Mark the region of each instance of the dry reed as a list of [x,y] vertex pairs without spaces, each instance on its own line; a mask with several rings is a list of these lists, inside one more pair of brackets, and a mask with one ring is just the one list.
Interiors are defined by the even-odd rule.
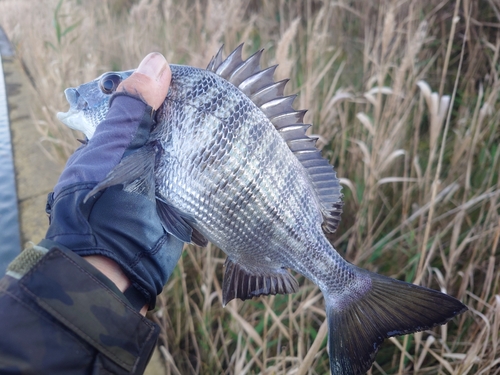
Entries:
[[[346,259],[374,271],[441,290],[462,299],[471,310],[443,327],[386,341],[369,374],[500,374],[500,243],[500,157],[499,102],[500,6],[498,1],[449,0],[301,1],[176,0],[39,0],[0,0],[0,22],[14,43],[39,96],[40,113],[34,119],[34,130],[40,131],[40,143],[52,157],[64,160],[77,146],[74,133],[55,121],[55,113],[68,107],[61,92],[66,88],[92,79],[106,70],[134,68],[145,54],[155,49],[164,53],[171,62],[203,67],[223,42],[226,53],[244,41],[246,55],[265,47],[264,64],[280,63],[278,78],[292,77],[287,92],[299,92],[296,107],[309,109],[306,119],[314,124],[311,131],[319,136],[319,143],[342,179],[346,201],[341,228],[331,239]],[[222,253],[211,245],[206,250],[188,245],[151,318],[162,326],[161,345],[166,374],[324,374],[328,372],[323,302],[318,287],[300,277],[301,290],[293,296],[275,296],[221,306]]]

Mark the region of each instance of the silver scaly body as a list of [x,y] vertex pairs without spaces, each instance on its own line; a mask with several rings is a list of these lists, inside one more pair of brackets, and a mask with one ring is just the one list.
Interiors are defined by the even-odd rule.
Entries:
[[273,273],[284,268],[294,269],[312,280],[323,289],[345,284],[343,271],[349,267],[325,238],[321,227],[323,220],[317,195],[306,171],[267,117],[248,97],[228,81],[222,80],[216,74],[199,69],[174,65],[171,94],[157,116],[159,122],[168,121],[169,126],[161,126],[154,136],[160,143],[164,154],[157,166],[156,183],[159,195],[168,203],[195,219],[192,225],[210,241],[225,251],[233,261],[250,270]]

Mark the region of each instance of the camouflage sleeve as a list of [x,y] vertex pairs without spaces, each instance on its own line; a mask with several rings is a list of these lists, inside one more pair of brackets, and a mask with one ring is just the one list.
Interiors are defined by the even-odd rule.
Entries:
[[65,248],[55,247],[49,251],[39,245],[22,252],[9,267],[7,273],[0,281],[0,374],[142,374],[153,350],[159,333],[159,327],[139,314],[110,280],[82,258]]

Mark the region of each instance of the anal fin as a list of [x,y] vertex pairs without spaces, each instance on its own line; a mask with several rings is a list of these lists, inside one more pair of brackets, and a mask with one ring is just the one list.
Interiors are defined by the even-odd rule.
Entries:
[[225,270],[223,282],[223,307],[233,299],[238,298],[242,300],[250,299],[262,295],[270,295],[294,293],[298,290],[298,283],[294,277],[285,269],[281,268],[274,269],[266,268],[249,270],[242,265],[232,260],[228,257],[225,263]]

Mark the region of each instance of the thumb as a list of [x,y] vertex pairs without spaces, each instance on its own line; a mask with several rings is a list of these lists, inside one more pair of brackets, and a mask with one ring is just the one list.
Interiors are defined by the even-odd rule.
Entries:
[[162,104],[168,92],[171,79],[171,70],[166,60],[163,55],[157,52],[154,52],[149,54],[144,58],[135,72],[118,86],[117,92],[127,92],[133,95],[137,95],[155,110]]

